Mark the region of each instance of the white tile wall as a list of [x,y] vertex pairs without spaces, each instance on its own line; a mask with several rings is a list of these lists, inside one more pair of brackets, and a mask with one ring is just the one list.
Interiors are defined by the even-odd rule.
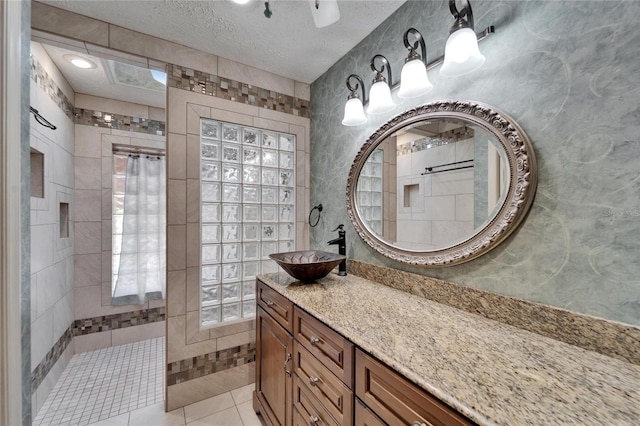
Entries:
[[[468,140],[419,151],[397,157],[398,172],[397,187],[397,223],[398,229],[397,240],[400,246],[416,249],[431,250],[449,245],[471,235],[473,229],[474,209],[474,169],[468,169],[423,175],[425,168],[474,158],[474,140]],[[410,207],[405,207],[405,187],[409,185],[419,185],[418,191],[413,190],[410,195]],[[401,142],[406,143],[412,141],[406,133]]]

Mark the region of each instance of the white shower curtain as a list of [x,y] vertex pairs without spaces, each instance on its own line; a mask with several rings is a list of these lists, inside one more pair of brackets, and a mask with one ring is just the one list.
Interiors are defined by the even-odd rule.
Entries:
[[117,280],[113,290],[112,303],[116,305],[133,304],[144,304],[147,300],[164,298],[165,290],[165,249],[166,245],[165,228],[166,197],[165,166],[165,157],[152,157],[145,155],[136,156],[130,155],[127,160],[124,207],[122,245]]

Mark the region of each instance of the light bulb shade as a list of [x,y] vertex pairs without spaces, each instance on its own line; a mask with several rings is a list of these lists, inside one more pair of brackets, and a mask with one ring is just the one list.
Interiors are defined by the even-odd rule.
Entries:
[[401,84],[398,93],[398,97],[405,99],[417,97],[428,93],[433,87],[428,78],[426,67],[422,61],[423,60],[415,59],[406,62],[401,71]]
[[344,111],[344,117],[341,123],[346,126],[355,126],[363,124],[367,122],[367,119],[364,113],[363,105],[360,99],[356,97],[354,97],[347,100]]
[[452,33],[446,42],[444,63],[440,70],[440,74],[444,76],[459,76],[467,74],[477,69],[483,65],[485,61],[485,57],[480,52],[478,47],[477,36],[471,28],[462,28]]
[[372,84],[369,94],[369,104],[367,112],[371,114],[379,114],[387,112],[391,110],[396,106],[391,97],[390,89],[386,81],[379,81]]
[[315,26],[318,28],[328,26],[336,22],[340,19],[340,15],[337,0],[318,0],[318,6],[316,9],[316,0],[308,0]]

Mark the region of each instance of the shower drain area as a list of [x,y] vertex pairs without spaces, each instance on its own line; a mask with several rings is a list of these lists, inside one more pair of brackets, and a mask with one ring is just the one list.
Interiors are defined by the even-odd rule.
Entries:
[[164,360],[165,348],[164,337],[147,340],[74,355],[32,423],[34,425],[56,425],[83,426],[164,401]]

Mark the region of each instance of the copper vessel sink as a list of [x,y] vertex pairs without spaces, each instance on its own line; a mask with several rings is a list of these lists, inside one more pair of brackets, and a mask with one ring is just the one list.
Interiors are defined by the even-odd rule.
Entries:
[[312,250],[310,251],[297,251],[272,254],[268,256],[275,261],[292,277],[306,283],[315,281],[326,276],[330,271],[342,261],[346,259],[346,256],[328,252]]

